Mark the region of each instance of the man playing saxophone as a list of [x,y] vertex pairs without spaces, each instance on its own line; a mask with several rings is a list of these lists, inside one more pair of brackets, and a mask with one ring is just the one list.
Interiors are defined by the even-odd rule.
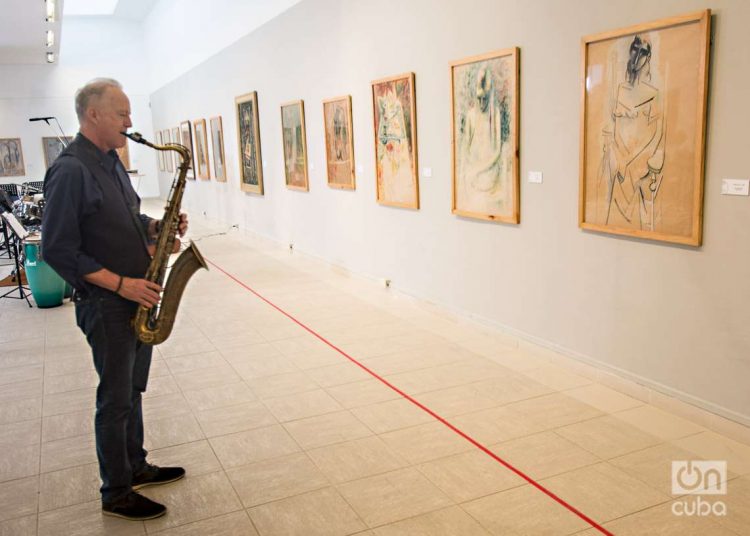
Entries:
[[[165,507],[135,492],[139,487],[170,482],[183,478],[185,471],[180,467],[158,467],[145,462],[141,394],[146,390],[153,346],[139,342],[130,323],[139,305],[150,308],[159,304],[161,287],[143,277],[150,263],[149,245],[162,223],[140,213],[140,200],[115,150],[125,145],[127,139],[121,133],[131,127],[129,101],[118,82],[110,79],[95,79],[77,91],[74,102],[81,129],[75,139],[48,170],[45,179],[45,210],[43,222],[43,251],[45,259],[75,290],[74,297],[77,323],[90,345],[99,379],[96,397],[95,436],[100,473],[103,514],[138,520],[156,518],[167,512]],[[177,231],[182,236],[187,229],[187,218],[181,213]]]

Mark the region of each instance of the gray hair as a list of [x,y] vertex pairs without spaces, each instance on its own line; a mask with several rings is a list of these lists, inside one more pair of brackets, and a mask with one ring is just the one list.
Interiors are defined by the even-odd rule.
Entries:
[[113,87],[118,89],[122,89],[122,85],[116,80],[109,78],[97,78],[90,81],[76,92],[75,97],[75,107],[79,122],[83,120],[85,114],[91,103],[92,99],[97,99],[101,97],[108,88]]

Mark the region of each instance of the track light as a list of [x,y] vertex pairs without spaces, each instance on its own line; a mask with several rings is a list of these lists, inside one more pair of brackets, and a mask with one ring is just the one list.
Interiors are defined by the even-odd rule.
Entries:
[[54,30],[50,30],[52,29],[46,31],[46,44],[47,48],[52,48],[54,45]]
[[56,22],[56,4],[55,0],[46,0],[46,22]]
[[54,52],[47,52],[47,63],[54,63],[55,60],[55,56]]

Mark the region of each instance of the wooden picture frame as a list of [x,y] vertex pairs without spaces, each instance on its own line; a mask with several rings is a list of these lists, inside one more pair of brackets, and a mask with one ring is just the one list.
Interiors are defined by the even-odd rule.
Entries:
[[216,116],[209,119],[209,124],[211,133],[214,173],[215,179],[219,182],[226,182],[227,179],[226,172],[222,116]]
[[327,174],[327,180],[329,187],[340,189],[348,189],[352,190],[356,189],[353,141],[352,108],[352,100],[350,94],[324,100],[323,105],[324,127],[326,150]]
[[376,80],[371,82],[374,121],[376,182],[376,198],[379,204],[397,207],[419,209],[419,192],[415,76],[413,72]]
[[698,12],[584,37],[582,41],[579,206],[579,226],[586,230],[694,246],[701,245],[702,235],[706,118],[708,86],[711,11]]
[[[165,164],[166,172],[173,173],[175,169],[174,164],[174,159],[172,153],[175,151],[169,151],[164,153]],[[171,133],[170,129],[163,129],[162,136],[164,145],[170,145],[172,142],[171,137]]]
[[[172,143],[181,145],[180,131],[180,127],[171,128],[171,135]],[[181,163],[181,158],[180,154],[176,151],[171,152],[173,158],[175,171],[179,170],[179,166]]]
[[519,138],[519,48],[513,47],[467,58],[450,63],[452,146],[452,213],[464,217],[515,224],[520,222],[520,190],[518,142]]
[[235,108],[238,142],[238,155],[240,162],[240,186],[242,191],[262,195],[264,191],[262,159],[257,92],[253,91],[235,98]]
[[22,146],[20,138],[0,138],[0,176],[4,177],[15,176],[25,176],[25,169]]
[[[156,151],[158,163],[158,168],[160,172],[166,171],[165,158],[165,151]],[[156,145],[163,145],[163,138],[162,131],[160,130],[155,132]]]
[[180,123],[180,137],[182,145],[189,149],[190,153],[190,159],[188,171],[186,176],[188,179],[195,180],[195,158],[192,139],[192,127],[190,121],[184,121]]
[[[49,168],[55,160],[65,148],[59,137],[43,137],[42,140],[43,152],[45,165],[45,169]],[[67,144],[71,143],[73,139],[70,135],[63,138]]]
[[193,121],[196,153],[195,158],[197,178],[204,180],[210,180],[210,165],[208,149],[208,142],[206,124],[205,119],[198,119]]
[[282,142],[284,161],[285,181],[288,189],[303,191],[309,191],[305,116],[303,99],[282,103],[281,108]]

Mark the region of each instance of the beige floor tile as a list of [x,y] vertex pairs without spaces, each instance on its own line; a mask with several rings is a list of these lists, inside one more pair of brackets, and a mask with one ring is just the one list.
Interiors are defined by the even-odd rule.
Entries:
[[41,437],[41,418],[32,420],[5,424],[0,424],[0,446],[11,445],[21,446],[39,444]]
[[586,522],[540,491],[530,485],[519,487],[484,497],[462,505],[463,509],[478,521],[494,535],[553,535],[569,534],[579,529],[583,530],[588,526]]
[[528,370],[524,373],[537,382],[542,384],[554,390],[564,390],[576,388],[591,384],[593,381],[587,377],[576,374],[559,366],[552,364],[549,364]]
[[87,388],[77,390],[43,396],[43,413],[44,417],[88,410],[93,410],[95,407],[96,393],[96,388]]
[[438,535],[447,536],[477,536],[490,535],[476,521],[459,507],[452,507],[440,510],[377,528],[374,532],[377,536],[434,536]]
[[349,363],[348,359],[337,351],[328,347],[296,353],[285,354],[285,356],[297,369],[306,370],[345,363]]
[[261,402],[249,402],[249,403],[224,407],[198,412],[196,416],[207,438],[273,425],[277,422],[275,418]]
[[190,413],[190,407],[182,393],[177,393],[155,396],[143,399],[142,403],[144,422],[155,420],[178,417]]
[[251,389],[258,397],[262,399],[285,396],[307,391],[318,390],[320,389],[319,385],[310,378],[303,372],[299,371],[258,378],[254,378],[246,380]]
[[284,427],[303,449],[311,449],[340,442],[349,441],[372,435],[372,432],[349,411],[341,411],[285,423]]
[[329,481],[304,452],[267,460],[228,470],[227,474],[245,507],[250,507],[286,498],[329,486]]
[[180,388],[184,391],[205,389],[241,381],[241,378],[229,364],[222,365],[209,368],[197,369],[187,372],[173,375]]
[[450,363],[470,357],[467,353],[441,353],[438,348],[434,348],[420,350],[405,350],[373,358],[361,359],[362,364],[379,375],[391,375],[433,367]]
[[217,351],[211,351],[209,352],[198,353],[168,358],[164,359],[170,372],[174,375],[187,373],[195,370],[225,366],[227,362],[222,355]]
[[667,501],[669,497],[608,463],[601,463],[572,471],[541,481],[542,485],[599,523],[606,522]]
[[161,486],[156,486],[144,489],[143,494],[156,501],[167,506],[169,512],[166,516],[145,522],[147,531],[151,533],[181,525],[211,518],[217,516],[241,510],[242,506],[224,471],[196,476],[189,476],[172,484]]
[[154,352],[149,372],[149,381],[155,378],[167,375],[171,375],[169,368],[166,363],[165,359],[159,358],[157,353]]
[[159,536],[259,536],[246,512],[239,511],[179,526],[159,532]]
[[591,383],[591,384],[564,391],[566,395],[585,403],[606,413],[613,413],[641,406],[644,402],[628,396],[598,383]]
[[32,445],[12,444],[3,446],[0,450],[0,482],[17,479],[38,474],[40,461],[40,443]]
[[215,351],[216,349],[213,344],[206,338],[199,334],[188,337],[183,333],[183,337],[171,337],[159,346],[159,351],[164,358],[183,356],[193,354],[198,354]]
[[419,470],[434,484],[453,500],[458,503],[467,501],[525,484],[526,481],[478,448],[470,451],[425,463],[419,466]]
[[435,418],[411,402],[403,398],[397,399],[370,405],[354,408],[350,411],[374,432],[380,434],[425,423],[432,422]]
[[0,404],[0,424],[6,424],[37,419],[42,416],[42,398],[35,398],[11,401]]
[[91,463],[40,475],[39,511],[42,512],[96,500],[100,498],[100,491],[101,481],[99,475],[98,463]]
[[514,403],[505,406],[525,421],[529,427],[541,432],[594,418],[602,415],[601,411],[575,399],[560,393],[547,395]]
[[194,416],[189,414],[169,418],[156,420],[144,420],[144,445],[147,450],[158,449],[191,442],[204,439],[204,434]]
[[417,464],[463,452],[476,448],[465,439],[441,422],[433,422],[413,427],[386,433],[379,436],[394,452],[412,464]]
[[727,494],[719,499],[725,502],[727,511],[727,516],[716,516],[711,518],[722,525],[734,531],[738,534],[746,534],[750,525],[750,478],[745,477],[737,479],[730,480],[727,485]]
[[44,380],[44,394],[47,395],[96,387],[99,381],[97,373],[92,367],[83,371],[49,377]]
[[220,464],[210,445],[207,440],[197,441],[150,451],[148,454],[148,462],[155,465],[162,466],[180,466],[184,467],[188,475],[193,476],[216,472],[222,469]]
[[709,517],[693,516],[679,516],[674,514],[672,510],[672,502],[650,508],[624,517],[606,524],[604,528],[619,536],[640,536],[646,534],[653,536],[734,536],[743,532],[737,533],[722,527],[717,521],[719,518],[713,515]]
[[205,411],[238,404],[242,404],[252,402],[257,400],[257,399],[245,382],[240,382],[216,387],[194,391],[187,391],[183,393],[186,400],[194,411]]
[[41,397],[43,394],[43,380],[40,378],[31,380],[6,384],[0,386],[0,403],[18,400]]
[[230,348],[246,346],[252,344],[256,344],[265,342],[265,338],[261,334],[254,330],[249,330],[246,326],[242,332],[228,333],[218,336],[208,335],[209,340],[210,340],[216,349],[220,350]]
[[371,378],[370,374],[360,367],[353,363],[345,362],[321,367],[313,368],[307,370],[307,375],[320,386],[326,388],[365,380]]
[[0,522],[0,536],[37,536],[37,515],[31,515],[27,516]]
[[343,536],[355,533],[366,527],[352,509],[332,487],[323,489],[255,507],[249,510],[251,518],[263,536]]
[[35,365],[30,365],[15,367],[4,367],[2,376],[0,376],[0,386],[5,385],[28,381],[37,380],[42,378],[44,374],[44,367],[39,364]]
[[341,405],[325,391],[319,389],[276,398],[270,398],[263,401],[269,409],[280,422],[286,422],[343,410]]
[[343,407],[350,408],[365,406],[394,399],[401,398],[400,394],[377,379],[368,379],[365,380],[327,388],[326,391],[340,403]]
[[635,427],[654,436],[667,440],[677,439],[705,431],[703,427],[650,405],[643,405],[631,409],[614,413],[613,417],[622,420]]
[[42,418],[42,441],[46,442],[58,440],[76,436],[90,435],[94,433],[94,423],[95,413],[93,409],[80,412],[69,413]]
[[41,449],[41,473],[50,472],[95,462],[97,461],[96,455],[95,440],[93,435],[83,435],[43,443]]
[[39,514],[38,536],[132,536],[145,534],[145,529],[142,522],[135,522],[109,516],[101,515],[101,502],[97,500]]
[[313,461],[332,482],[340,483],[390,471],[403,467],[406,463],[379,438],[374,436],[364,438],[310,450],[308,454]]
[[94,368],[92,359],[90,355],[79,356],[62,359],[51,360],[44,363],[44,377],[48,378],[60,375],[71,374],[78,372],[83,372],[95,369]]
[[282,456],[296,452],[300,450],[296,443],[282,427],[278,425],[212,438],[209,441],[220,462],[225,469],[246,465],[255,462]]
[[524,372],[550,364],[548,360],[523,349],[506,349],[505,351],[499,352],[489,357],[493,361],[503,366],[516,371]]
[[672,441],[672,443],[679,447],[694,453],[703,458],[709,460],[726,460],[728,465],[728,471],[742,475],[750,473],[750,446],[737,442],[713,432],[703,432],[698,434],[678,439]]
[[601,461],[597,456],[551,431],[548,431],[493,445],[490,449],[501,458],[534,479],[538,480],[597,463]]
[[147,390],[142,395],[144,400],[151,397],[162,396],[173,394],[179,394],[180,390],[179,386],[171,375],[170,373],[166,375],[154,377],[150,375],[148,381]]
[[525,416],[505,407],[497,407],[451,418],[450,422],[463,432],[486,446],[491,444],[509,440],[533,434],[543,428],[536,424],[532,424]]
[[563,437],[603,459],[609,459],[659,444],[662,440],[644,432],[610,415],[607,415],[556,429],[557,434]]
[[33,476],[0,484],[0,520],[6,520],[32,514],[36,514],[38,505],[39,483],[39,476]]
[[447,507],[452,505],[452,501],[420,473],[416,469],[408,468],[339,485],[338,490],[369,527],[376,527]]

